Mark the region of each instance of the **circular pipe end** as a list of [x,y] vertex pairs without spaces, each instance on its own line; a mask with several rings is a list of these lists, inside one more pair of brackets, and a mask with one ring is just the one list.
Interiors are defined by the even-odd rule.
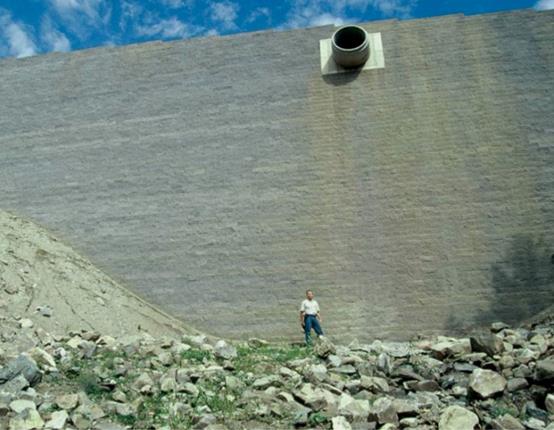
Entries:
[[332,46],[333,58],[337,64],[345,68],[353,68],[361,66],[369,59],[369,38],[367,32],[361,27],[353,25],[349,25],[339,29],[332,35]]

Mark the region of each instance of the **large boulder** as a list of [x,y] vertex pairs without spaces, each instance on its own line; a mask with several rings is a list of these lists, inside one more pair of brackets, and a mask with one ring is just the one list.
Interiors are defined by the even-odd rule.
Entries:
[[390,423],[396,425],[398,424],[398,416],[396,411],[392,400],[386,397],[381,397],[374,401],[370,408],[369,415],[369,420],[378,422],[379,424],[383,424]]
[[11,419],[9,429],[12,430],[25,430],[40,429],[44,427],[44,422],[36,409],[34,402],[27,400],[14,400],[10,405],[11,410],[17,414]]
[[351,426],[348,422],[345,417],[342,416],[332,417],[332,430],[352,430]]
[[237,357],[237,349],[223,340],[218,340],[214,346],[214,355],[219,358],[225,359],[227,360],[232,359]]
[[460,406],[450,406],[444,410],[440,417],[439,424],[439,430],[474,430],[478,424],[479,420],[476,414]]
[[492,429],[497,430],[526,430],[519,420],[508,414],[506,414],[492,421],[491,424]]
[[473,371],[469,380],[469,386],[472,392],[484,399],[491,397],[504,391],[507,383],[505,378],[501,375],[493,371],[478,368]]
[[335,346],[328,338],[324,336],[320,336],[315,343],[314,348],[314,353],[321,358],[325,358],[332,354],[335,354],[336,350]]
[[536,376],[535,376],[538,381],[546,381],[554,379],[554,355],[543,360],[537,361],[536,366]]
[[366,421],[368,418],[370,412],[369,403],[367,400],[358,400],[345,393],[340,396],[338,403],[338,412],[341,416],[345,416],[347,418],[351,421]]
[[20,375],[22,375],[28,382],[32,386],[41,381],[42,375],[35,361],[27,355],[21,354],[16,359],[11,361],[4,367],[0,369],[0,386],[10,381]]
[[436,343],[434,343],[431,347],[434,356],[439,359],[442,359],[449,356],[455,356],[467,354],[471,352],[471,344],[469,339],[465,338],[460,339],[450,338],[443,337],[439,336]]
[[502,353],[504,350],[504,346],[502,338],[492,333],[488,332],[482,332],[474,335],[470,337],[471,348],[473,352],[483,352],[487,354],[492,357],[493,356]]

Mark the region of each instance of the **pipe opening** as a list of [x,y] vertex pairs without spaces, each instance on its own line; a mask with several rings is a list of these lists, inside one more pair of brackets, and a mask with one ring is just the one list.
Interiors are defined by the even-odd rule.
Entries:
[[358,26],[347,26],[341,28],[334,33],[332,39],[332,44],[333,58],[337,64],[345,68],[353,68],[361,66],[369,59],[369,39],[368,35],[364,29]]
[[361,46],[366,41],[367,37],[366,32],[362,29],[358,27],[353,26],[349,26],[341,29],[336,32],[333,38],[336,46],[342,49],[349,50],[354,49]]

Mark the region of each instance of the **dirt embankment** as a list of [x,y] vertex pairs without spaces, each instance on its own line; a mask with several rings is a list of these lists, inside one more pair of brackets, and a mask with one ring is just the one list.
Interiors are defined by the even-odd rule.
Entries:
[[66,334],[71,331],[92,330],[118,337],[146,332],[154,336],[180,336],[184,333],[197,333],[180,322],[145,302],[92,265],[89,261],[58,240],[42,227],[0,210],[0,335],[4,344],[11,344],[13,348],[25,349],[27,343],[19,327],[31,324],[36,328],[42,328],[52,334]]

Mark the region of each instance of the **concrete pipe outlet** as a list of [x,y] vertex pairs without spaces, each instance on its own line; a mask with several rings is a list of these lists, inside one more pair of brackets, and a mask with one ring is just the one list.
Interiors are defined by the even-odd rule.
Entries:
[[337,64],[345,68],[354,68],[362,66],[368,60],[370,51],[369,48],[369,38],[367,33],[362,27],[352,25],[340,28],[332,35],[332,46],[333,58]]

